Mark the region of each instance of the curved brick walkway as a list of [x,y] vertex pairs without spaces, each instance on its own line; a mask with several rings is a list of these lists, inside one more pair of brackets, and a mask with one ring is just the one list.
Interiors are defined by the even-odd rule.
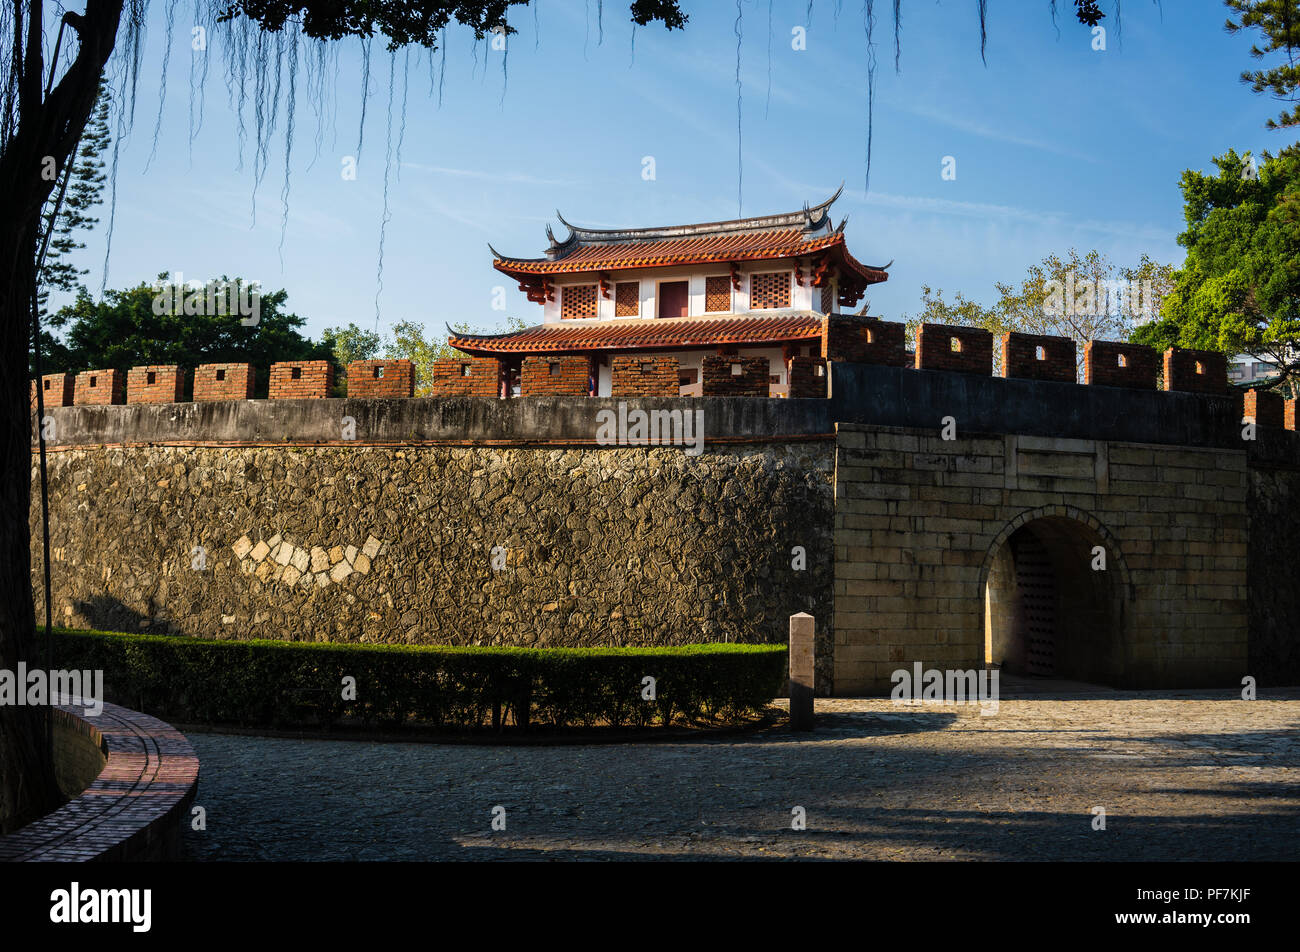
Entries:
[[101,735],[108,761],[95,781],[76,799],[47,816],[0,839],[0,861],[112,861],[166,858],[177,850],[180,818],[186,816],[198,781],[198,760],[186,737],[169,724],[142,713],[106,703],[100,715],[91,718],[82,707],[59,705],[60,710],[87,724]]
[[[994,717],[895,707],[887,700],[819,700],[820,730],[799,737],[780,727],[759,735],[655,744],[502,747],[298,740],[191,734],[205,767],[197,802],[207,808],[208,830],[185,833],[185,855],[203,859],[413,860],[515,858],[748,858],[1132,860],[1295,859],[1300,853],[1300,689],[1251,702],[1224,699],[1224,693],[1056,695],[1004,701]],[[794,805],[807,811],[807,831],[789,829]],[[491,809],[506,807],[506,831],[491,830]],[[1094,806],[1106,808],[1106,830],[1092,830]]]

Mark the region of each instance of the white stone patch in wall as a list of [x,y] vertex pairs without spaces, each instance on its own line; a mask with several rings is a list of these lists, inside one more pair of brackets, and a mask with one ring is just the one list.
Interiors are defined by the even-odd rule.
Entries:
[[253,575],[262,582],[279,581],[288,586],[298,585],[307,590],[315,586],[323,589],[332,584],[339,584],[353,574],[368,575],[373,565],[373,561],[385,548],[384,542],[370,534],[361,549],[354,544],[339,544],[328,547],[313,546],[309,549],[294,544],[277,533],[271,539],[252,543],[246,534],[230,546],[238,558],[239,571],[246,575]]

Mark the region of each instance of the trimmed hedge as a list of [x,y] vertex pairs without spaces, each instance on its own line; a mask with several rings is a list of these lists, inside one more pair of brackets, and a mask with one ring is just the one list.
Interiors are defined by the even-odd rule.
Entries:
[[[205,640],[191,637],[54,629],[55,668],[103,669],[107,690],[124,703],[160,716],[205,723],[234,723],[243,726],[329,726],[344,718],[393,729],[413,722],[427,727],[460,730],[537,725],[550,727],[595,726],[629,727],[731,721],[760,712],[782,689],[787,673],[787,648],[782,645],[705,644],[660,648],[599,648],[545,649],[372,645],[256,640]],[[644,677],[655,677],[655,700],[642,699]],[[343,700],[345,676],[355,678],[355,700]]]

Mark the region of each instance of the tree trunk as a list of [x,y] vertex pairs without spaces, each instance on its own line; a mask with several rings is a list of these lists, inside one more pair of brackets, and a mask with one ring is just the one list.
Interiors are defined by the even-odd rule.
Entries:
[[[43,668],[43,655],[36,652],[34,606],[31,581],[29,516],[32,454],[26,360],[30,323],[30,290],[34,276],[35,238],[30,222],[0,236],[0,260],[18,260],[16,279],[0,288],[0,440],[0,668],[15,672],[18,659]],[[46,813],[59,804],[59,796],[44,724],[49,708],[21,704],[0,706],[0,830],[7,832]]]
[[[122,0],[87,0],[86,11],[65,34],[65,43],[77,43],[77,55],[49,96],[43,96],[44,67],[40,56],[41,0],[29,0],[25,9],[19,1],[13,10],[15,35],[20,37],[25,20],[29,39],[20,85],[17,130],[0,145],[0,669],[16,673],[18,661],[44,667],[43,652],[37,652],[30,558],[31,417],[27,367],[31,333],[31,310],[41,209],[55,184],[41,174],[47,157],[53,157],[61,170],[69,162],[92,109],[103,68],[114,46],[123,6]],[[0,704],[0,832],[7,832],[52,810],[60,800],[45,728],[48,707]]]

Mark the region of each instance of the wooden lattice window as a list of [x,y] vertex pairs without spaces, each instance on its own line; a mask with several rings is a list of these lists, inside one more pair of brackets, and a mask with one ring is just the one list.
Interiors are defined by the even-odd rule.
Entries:
[[834,313],[834,301],[833,286],[828,280],[820,290],[821,308],[821,312],[825,314],[830,314]]
[[597,316],[597,286],[593,285],[567,286],[562,288],[561,319],[577,318],[593,318]]
[[790,274],[785,272],[751,274],[750,309],[773,309],[790,307]]
[[705,298],[705,312],[727,312],[731,310],[731,280],[728,275],[706,277]]
[[616,284],[615,299],[615,317],[639,317],[639,282],[633,281],[631,282],[620,282]]

